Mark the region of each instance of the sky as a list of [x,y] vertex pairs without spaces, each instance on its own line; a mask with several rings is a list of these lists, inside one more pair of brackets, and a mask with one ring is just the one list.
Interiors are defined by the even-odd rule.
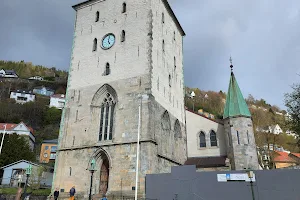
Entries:
[[[229,82],[230,68],[229,57],[232,56],[235,75],[245,98],[250,94],[259,99],[263,98],[269,103],[284,109],[284,94],[291,91],[291,85],[300,81],[300,66],[300,0],[294,0],[284,1],[264,0],[169,0],[172,7],[186,34],[184,41],[184,60],[185,84],[190,87],[197,87],[202,90],[223,91],[227,92]],[[70,61],[75,15],[75,11],[70,7],[84,0],[0,0],[0,59],[17,61],[24,60],[34,64],[68,70]]]

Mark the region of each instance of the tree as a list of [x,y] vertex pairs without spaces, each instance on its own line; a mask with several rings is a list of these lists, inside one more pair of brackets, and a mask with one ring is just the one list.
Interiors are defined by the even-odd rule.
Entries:
[[[290,93],[285,94],[285,104],[288,109],[288,113],[290,114],[291,118],[288,122],[290,126],[292,131],[293,131],[300,136],[300,84],[292,85],[293,91]],[[300,147],[300,139],[298,143]]]
[[[7,165],[20,160],[24,160],[33,161],[35,160],[35,156],[33,152],[31,150],[27,141],[26,140],[25,136],[21,136],[14,133],[12,134],[6,134],[5,137],[1,154],[0,159],[0,167]],[[0,138],[2,138],[3,134],[0,134]]]
[[31,189],[36,190],[40,188],[42,179],[43,179],[43,172],[47,171],[46,170],[44,167],[40,166],[36,167],[34,167],[32,171],[32,175],[31,173],[29,180],[29,184]]

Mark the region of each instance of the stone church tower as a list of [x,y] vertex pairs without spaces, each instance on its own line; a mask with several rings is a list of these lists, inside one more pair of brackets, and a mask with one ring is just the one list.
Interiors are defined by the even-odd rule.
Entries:
[[94,173],[92,193],[97,194],[117,195],[121,194],[130,195],[134,194],[138,129],[139,113],[139,105],[141,105],[141,114],[139,184],[138,193],[143,196],[145,179],[145,174],[170,172],[171,166],[182,165],[186,159],[186,143],[183,68],[183,38],[185,34],[170,6],[166,0],[90,0],[73,6],[76,11],[74,37],[65,109],[63,113],[59,137],[59,141],[53,186],[57,187],[66,192],[75,184],[79,199],[87,199],[89,192],[91,174],[88,169],[92,158],[96,160],[96,172]]
[[[230,161],[232,171],[233,170],[238,170],[251,169],[255,170],[260,168],[259,167],[256,146],[251,115],[246,102],[242,94],[234,75],[233,70],[231,73],[229,87],[227,95],[226,102],[223,115],[225,132],[227,143],[227,154]],[[233,66],[231,63],[231,71]]]

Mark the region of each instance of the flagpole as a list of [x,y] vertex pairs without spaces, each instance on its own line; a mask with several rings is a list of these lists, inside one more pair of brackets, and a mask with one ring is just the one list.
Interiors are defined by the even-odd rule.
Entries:
[[[137,150],[136,165],[136,176],[135,191],[135,200],[137,200],[138,185],[139,169],[139,159],[140,143],[139,145],[140,141],[140,136],[141,120],[141,103],[140,101],[139,110],[138,125],[138,133],[137,146]],[[141,100],[142,102],[142,99]]]
[[7,124],[4,125],[5,129],[4,127],[4,132],[2,138],[0,149],[0,155],[2,151],[3,141],[4,143],[4,136],[5,138]]

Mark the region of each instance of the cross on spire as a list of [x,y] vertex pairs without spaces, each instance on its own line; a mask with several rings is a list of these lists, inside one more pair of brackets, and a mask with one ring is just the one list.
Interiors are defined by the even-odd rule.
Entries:
[[230,62],[230,66],[232,72],[233,70],[233,63],[232,65],[233,61],[231,55],[229,60]]

